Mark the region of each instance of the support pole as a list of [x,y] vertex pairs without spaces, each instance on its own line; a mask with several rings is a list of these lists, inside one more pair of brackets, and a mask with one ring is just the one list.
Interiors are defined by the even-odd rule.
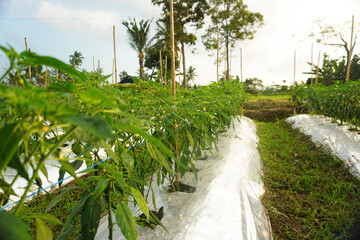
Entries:
[[160,63],[160,79],[161,83],[165,85],[163,82],[163,73],[162,69],[163,71],[162,66],[162,53],[160,49],[159,52],[160,57],[159,55]]
[[296,84],[296,51],[294,51],[294,70],[293,83],[295,87]]
[[350,77],[351,63],[352,54],[353,48],[353,40],[354,24],[354,14],[352,17],[352,23],[351,36],[350,47],[350,51],[348,60],[346,76],[346,82],[349,82]]
[[115,61],[113,58],[113,62],[112,75],[112,84],[114,84],[114,71]]
[[173,97],[176,97],[176,88],[175,90],[176,84],[175,86],[176,82],[175,77],[176,77],[175,72],[175,49],[174,30],[174,15],[173,4],[173,0],[170,0],[170,24],[171,42],[171,52],[172,76],[172,93]]
[[[7,73],[6,77],[7,81],[7,85],[9,85],[9,77]],[[6,73],[8,71],[7,64],[6,62]]]
[[313,85],[313,74],[312,70],[313,64],[313,42],[311,45],[311,72],[310,70],[311,74],[311,85]]
[[[181,55],[179,55],[179,64],[178,68],[179,78],[179,90],[181,86],[181,67],[180,69],[181,65]],[[186,86],[183,87],[186,88]]]
[[100,75],[101,74],[100,67],[100,60],[98,60],[98,74]]
[[217,33],[217,82],[219,82],[219,28],[218,26]]
[[167,85],[167,54],[165,57],[165,74],[164,81],[164,85]]
[[[31,75],[31,67],[29,64],[28,68],[29,72],[29,78],[30,84],[32,82]],[[28,51],[28,49],[27,40],[25,36],[24,40],[25,38],[25,43],[26,51]]]
[[94,55],[93,58],[93,71],[95,74],[95,66]]
[[318,63],[316,73],[315,85],[319,84],[318,83],[318,77],[319,69],[320,59],[321,53],[319,50]]
[[48,85],[48,66],[46,66],[45,77],[45,87],[48,87],[49,83]]
[[240,48],[240,66],[241,78],[241,82],[243,82],[243,63],[242,52],[242,48]]
[[114,57],[115,73],[115,85],[117,82],[117,71],[116,56],[116,51],[115,36],[115,25],[113,25],[113,35],[114,51]]

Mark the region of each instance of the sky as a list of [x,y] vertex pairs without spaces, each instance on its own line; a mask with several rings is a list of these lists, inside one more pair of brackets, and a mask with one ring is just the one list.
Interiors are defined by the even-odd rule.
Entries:
[[[77,51],[81,52],[84,58],[82,67],[89,71],[93,70],[93,57],[97,66],[99,60],[105,74],[111,74],[113,65],[113,24],[116,29],[116,53],[118,73],[125,70],[131,75],[136,75],[139,67],[136,51],[130,47],[126,29],[121,22],[130,18],[143,19],[154,19],[150,35],[155,35],[155,20],[160,17],[161,9],[151,4],[151,0],[51,0],[0,0],[0,45],[10,44],[19,52],[25,50],[24,37],[27,38],[28,47],[33,51],[41,55],[53,56],[68,63],[70,55]],[[333,59],[346,54],[341,49],[319,45],[313,40],[307,37],[314,28],[316,19],[326,24],[341,24],[351,21],[351,17],[355,15],[355,23],[360,21],[360,16],[355,13],[360,13],[360,0],[305,0],[300,1],[278,0],[244,0],[250,11],[261,13],[264,17],[264,26],[258,30],[253,40],[239,41],[236,47],[232,50],[231,59],[231,74],[240,76],[240,48],[242,48],[243,78],[260,78],[266,86],[273,84],[293,84],[294,78],[294,50],[296,52],[295,82],[305,81],[310,75],[302,74],[311,70],[308,64],[311,60],[311,47],[313,43],[313,62],[317,63],[319,51],[328,53]],[[200,38],[205,30],[195,31],[198,38],[196,46],[195,55],[188,46],[186,53],[186,67],[192,66],[196,68],[197,77],[194,83],[204,85],[216,80],[216,52],[206,52]],[[4,73],[7,60],[4,54],[0,53],[0,76]],[[357,44],[353,53],[360,53],[360,44]],[[343,35],[350,40],[350,30]],[[224,68],[222,63],[220,71]]]

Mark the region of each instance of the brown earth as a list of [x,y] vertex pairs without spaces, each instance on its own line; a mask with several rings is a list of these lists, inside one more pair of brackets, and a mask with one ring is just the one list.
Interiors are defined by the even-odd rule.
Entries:
[[244,116],[248,117],[254,120],[265,122],[273,122],[292,116],[294,113],[294,105],[287,100],[276,99],[264,98],[259,99],[252,99],[248,101],[244,104]]

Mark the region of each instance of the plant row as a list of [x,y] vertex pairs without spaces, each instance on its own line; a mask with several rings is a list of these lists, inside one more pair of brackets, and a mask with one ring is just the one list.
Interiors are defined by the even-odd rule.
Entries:
[[[115,214],[117,224],[127,239],[137,239],[137,231],[135,217],[129,208],[131,204],[138,206],[148,222],[152,221],[165,228],[149,208],[147,204],[147,197],[154,197],[145,189],[150,189],[153,181],[160,185],[167,179],[175,191],[183,174],[190,169],[197,175],[193,161],[201,156],[203,150],[212,150],[218,138],[218,133],[229,127],[233,117],[241,114],[244,95],[240,82],[232,81],[217,83],[191,90],[180,89],[174,99],[169,88],[155,83],[139,81],[130,87],[125,88],[120,85],[106,85],[107,76],[79,71],[55,58],[40,56],[30,52],[17,53],[13,48],[0,46],[1,50],[9,57],[10,65],[8,72],[13,72],[19,86],[0,85],[0,205],[3,206],[11,202],[10,197],[16,194],[14,188],[16,181],[21,178],[26,179],[27,183],[17,205],[11,210],[0,212],[0,232],[5,233],[12,239],[30,239],[27,224],[32,221],[36,224],[36,239],[53,239],[52,224],[62,225],[62,229],[56,239],[65,239],[71,234],[84,239],[94,239],[102,215],[108,212],[109,235],[111,240],[113,227],[112,214]],[[44,212],[28,215],[24,211],[24,203],[34,184],[39,188],[43,188],[39,172],[48,177],[46,166],[49,160],[59,162],[60,180],[67,173],[74,177],[79,186],[60,187],[61,194],[55,197]],[[44,65],[58,70],[67,75],[64,79],[51,78],[47,88],[37,87],[26,82],[24,69],[29,65],[33,67]],[[84,192],[66,222],[61,222],[49,212],[69,193],[80,189]],[[87,171],[89,176],[86,180],[78,178],[75,172],[84,162],[89,166],[103,161],[99,154],[103,149],[110,159]],[[10,168],[17,171],[13,179],[6,178],[6,172]],[[63,147],[71,145],[72,155],[64,155]]]
[[327,86],[315,86],[301,85],[295,87],[292,99],[296,106],[297,107],[305,107],[315,113],[330,117],[335,121],[339,120],[341,124],[345,122],[356,127],[360,126],[360,82],[351,82],[343,84]]

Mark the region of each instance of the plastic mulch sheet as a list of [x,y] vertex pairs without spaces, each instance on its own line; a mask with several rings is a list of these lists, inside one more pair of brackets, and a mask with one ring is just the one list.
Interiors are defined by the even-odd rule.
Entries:
[[[234,128],[230,127],[229,131],[220,135],[217,145],[219,151],[216,155],[210,156],[205,160],[195,160],[195,165],[198,170],[198,181],[195,180],[193,173],[186,173],[181,182],[197,187],[195,193],[185,193],[179,192],[167,193],[166,189],[169,183],[159,186],[153,184],[156,200],[156,208],[164,207],[164,215],[162,222],[167,228],[170,233],[166,233],[159,225],[155,230],[138,226],[139,239],[197,239],[201,240],[238,239],[269,239],[269,230],[268,221],[264,209],[259,198],[264,192],[261,181],[260,157],[257,148],[256,126],[250,119],[242,117],[240,123],[234,119]],[[96,239],[108,239],[108,230],[107,215],[100,222]],[[124,239],[117,225],[115,224],[114,239]],[[133,213],[138,215],[138,209],[133,208]],[[153,205],[149,199],[149,206]]]
[[349,126],[345,124],[340,126],[338,123],[333,123],[330,118],[314,115],[298,115],[288,118],[286,121],[293,123],[293,127],[299,129],[306,134],[311,136],[312,141],[318,145],[322,145],[327,148],[335,155],[342,160],[351,167],[351,171],[355,176],[360,177],[360,135],[355,131],[349,131]]

